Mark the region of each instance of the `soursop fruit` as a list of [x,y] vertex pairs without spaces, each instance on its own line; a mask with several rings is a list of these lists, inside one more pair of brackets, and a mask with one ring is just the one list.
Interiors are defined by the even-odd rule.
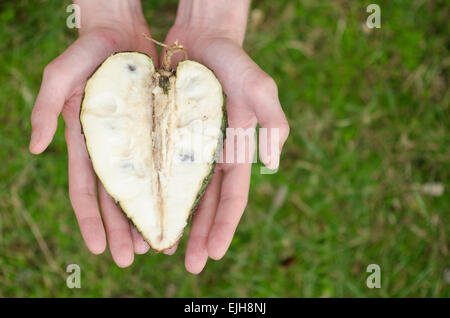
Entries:
[[80,120],[87,147],[95,172],[109,194],[119,205],[154,250],[163,251],[175,245],[182,235],[190,215],[195,209],[209,182],[222,146],[223,131],[226,125],[226,117],[223,91],[220,83],[211,70],[199,63],[189,60],[180,62],[175,70],[168,70],[170,63],[160,70],[155,69],[152,59],[145,54],[134,52],[116,53],[106,59],[87,82],[80,112]]

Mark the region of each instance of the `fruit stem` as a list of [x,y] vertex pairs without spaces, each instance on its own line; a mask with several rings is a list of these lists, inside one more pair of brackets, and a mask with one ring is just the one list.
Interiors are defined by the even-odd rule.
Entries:
[[166,48],[166,51],[164,56],[162,65],[163,69],[164,70],[172,73],[171,70],[171,59],[174,53],[178,51],[182,51],[184,54],[184,59],[186,60],[188,59],[188,55],[186,50],[183,45],[179,44],[177,39],[173,45],[168,45],[159,41],[156,40],[148,36],[144,33],[142,33],[145,38],[149,40],[162,47]]

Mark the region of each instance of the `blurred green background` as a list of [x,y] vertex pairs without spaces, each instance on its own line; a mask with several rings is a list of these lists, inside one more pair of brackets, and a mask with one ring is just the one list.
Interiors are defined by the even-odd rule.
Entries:
[[[132,296],[297,297],[450,296],[450,228],[449,211],[450,161],[449,66],[450,9],[447,1],[405,0],[377,1],[381,8],[381,29],[370,30],[365,26],[367,1],[327,0],[277,1],[267,0],[253,1],[245,47],[250,56],[278,82],[280,99],[291,125],[291,133],[282,156],[281,170],[274,175],[260,175],[258,165],[254,166],[248,207],[225,258],[218,262],[210,260],[202,273],[195,277],[184,270],[185,235],[176,254],[172,256],[151,253],[136,257],[132,267],[120,269],[114,264],[108,251],[100,256],[91,255],[85,247],[69,202],[67,190],[67,156],[61,119],[54,142],[43,155],[36,157],[27,152],[30,130],[29,118],[39,86],[44,66],[74,41],[78,33],[65,27],[68,1],[19,0],[0,2],[0,296],[79,296]],[[156,39],[163,39],[174,19],[177,1],[145,0],[142,5]],[[81,265],[82,289],[66,288],[66,266],[72,263]],[[381,289],[368,289],[366,267],[373,263],[381,265]]]

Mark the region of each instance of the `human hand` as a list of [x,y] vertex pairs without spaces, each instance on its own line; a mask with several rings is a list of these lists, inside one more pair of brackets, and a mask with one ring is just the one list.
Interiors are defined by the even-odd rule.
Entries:
[[[222,0],[210,2],[180,0],[176,22],[169,32],[165,42],[168,46],[177,41],[186,49],[190,59],[198,61],[213,70],[222,84],[227,97],[228,127],[247,129],[256,127],[257,121],[264,128],[279,128],[279,138],[276,142],[280,151],[289,133],[289,127],[278,98],[277,86],[273,79],[262,70],[242,49],[248,11],[249,0],[239,1]],[[245,163],[219,163],[216,167],[215,173],[198,208],[193,217],[186,253],[185,262],[186,269],[193,274],[201,272],[209,256],[216,260],[223,257],[230,244],[239,221],[247,204],[252,161],[247,158]],[[279,152],[260,158],[268,168],[275,169],[279,166]],[[232,138],[226,138],[224,147],[235,147]],[[173,67],[177,62],[177,55],[172,59]],[[167,255],[175,252],[176,247],[166,252]],[[250,140],[246,147],[254,148]],[[270,134],[269,139],[264,141],[270,143]]]
[[[81,26],[78,39],[62,54],[47,65],[44,71],[41,87],[32,112],[32,136],[29,148],[32,153],[39,154],[45,150],[51,141],[56,130],[58,117],[61,111],[65,122],[65,136],[68,150],[69,190],[70,199],[78,221],[83,238],[89,250],[96,255],[105,251],[107,236],[112,257],[119,267],[129,266],[133,261],[135,253],[142,254],[148,251],[149,247],[135,228],[127,219],[113,200],[105,191],[100,181],[96,179],[81,131],[79,117],[80,105],[86,80],[103,61],[111,54],[122,51],[138,51],[148,54],[156,63],[158,59],[154,45],[143,37],[142,33],[150,34],[149,29],[142,14],[139,0],[120,1],[114,0],[81,0],[75,1],[81,7]],[[102,213],[102,218],[98,210],[96,190]]]

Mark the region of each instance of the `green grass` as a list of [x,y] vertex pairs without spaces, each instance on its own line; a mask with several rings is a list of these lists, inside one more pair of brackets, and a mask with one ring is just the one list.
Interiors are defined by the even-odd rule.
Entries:
[[[373,1],[322,0],[280,1],[254,1],[245,46],[251,57],[278,82],[281,101],[291,125],[291,133],[283,153],[280,171],[273,175],[260,175],[257,164],[253,171],[249,204],[227,255],[220,262],[210,261],[201,276],[189,275],[184,268],[185,236],[176,254],[170,257],[152,253],[137,257],[130,268],[120,269],[114,264],[108,251],[100,256],[91,255],[85,247],[69,202],[67,190],[67,156],[61,119],[55,139],[47,151],[37,158],[27,152],[30,128],[29,118],[44,66],[64,50],[76,37],[76,31],[65,28],[67,1],[19,0],[0,3],[0,296],[80,296],[198,296],[353,297],[450,296],[449,214],[450,204],[450,161],[449,24],[450,10],[445,1],[401,0],[376,2],[381,6],[382,28],[368,31],[365,27],[366,6]],[[156,38],[163,39],[174,18],[177,1],[144,1],[145,13]],[[65,284],[65,267],[72,263],[80,264],[82,271],[82,289],[68,289]],[[381,289],[368,289],[366,267],[373,262],[381,266]],[[428,182],[444,186],[444,194],[435,196],[422,189]]]

